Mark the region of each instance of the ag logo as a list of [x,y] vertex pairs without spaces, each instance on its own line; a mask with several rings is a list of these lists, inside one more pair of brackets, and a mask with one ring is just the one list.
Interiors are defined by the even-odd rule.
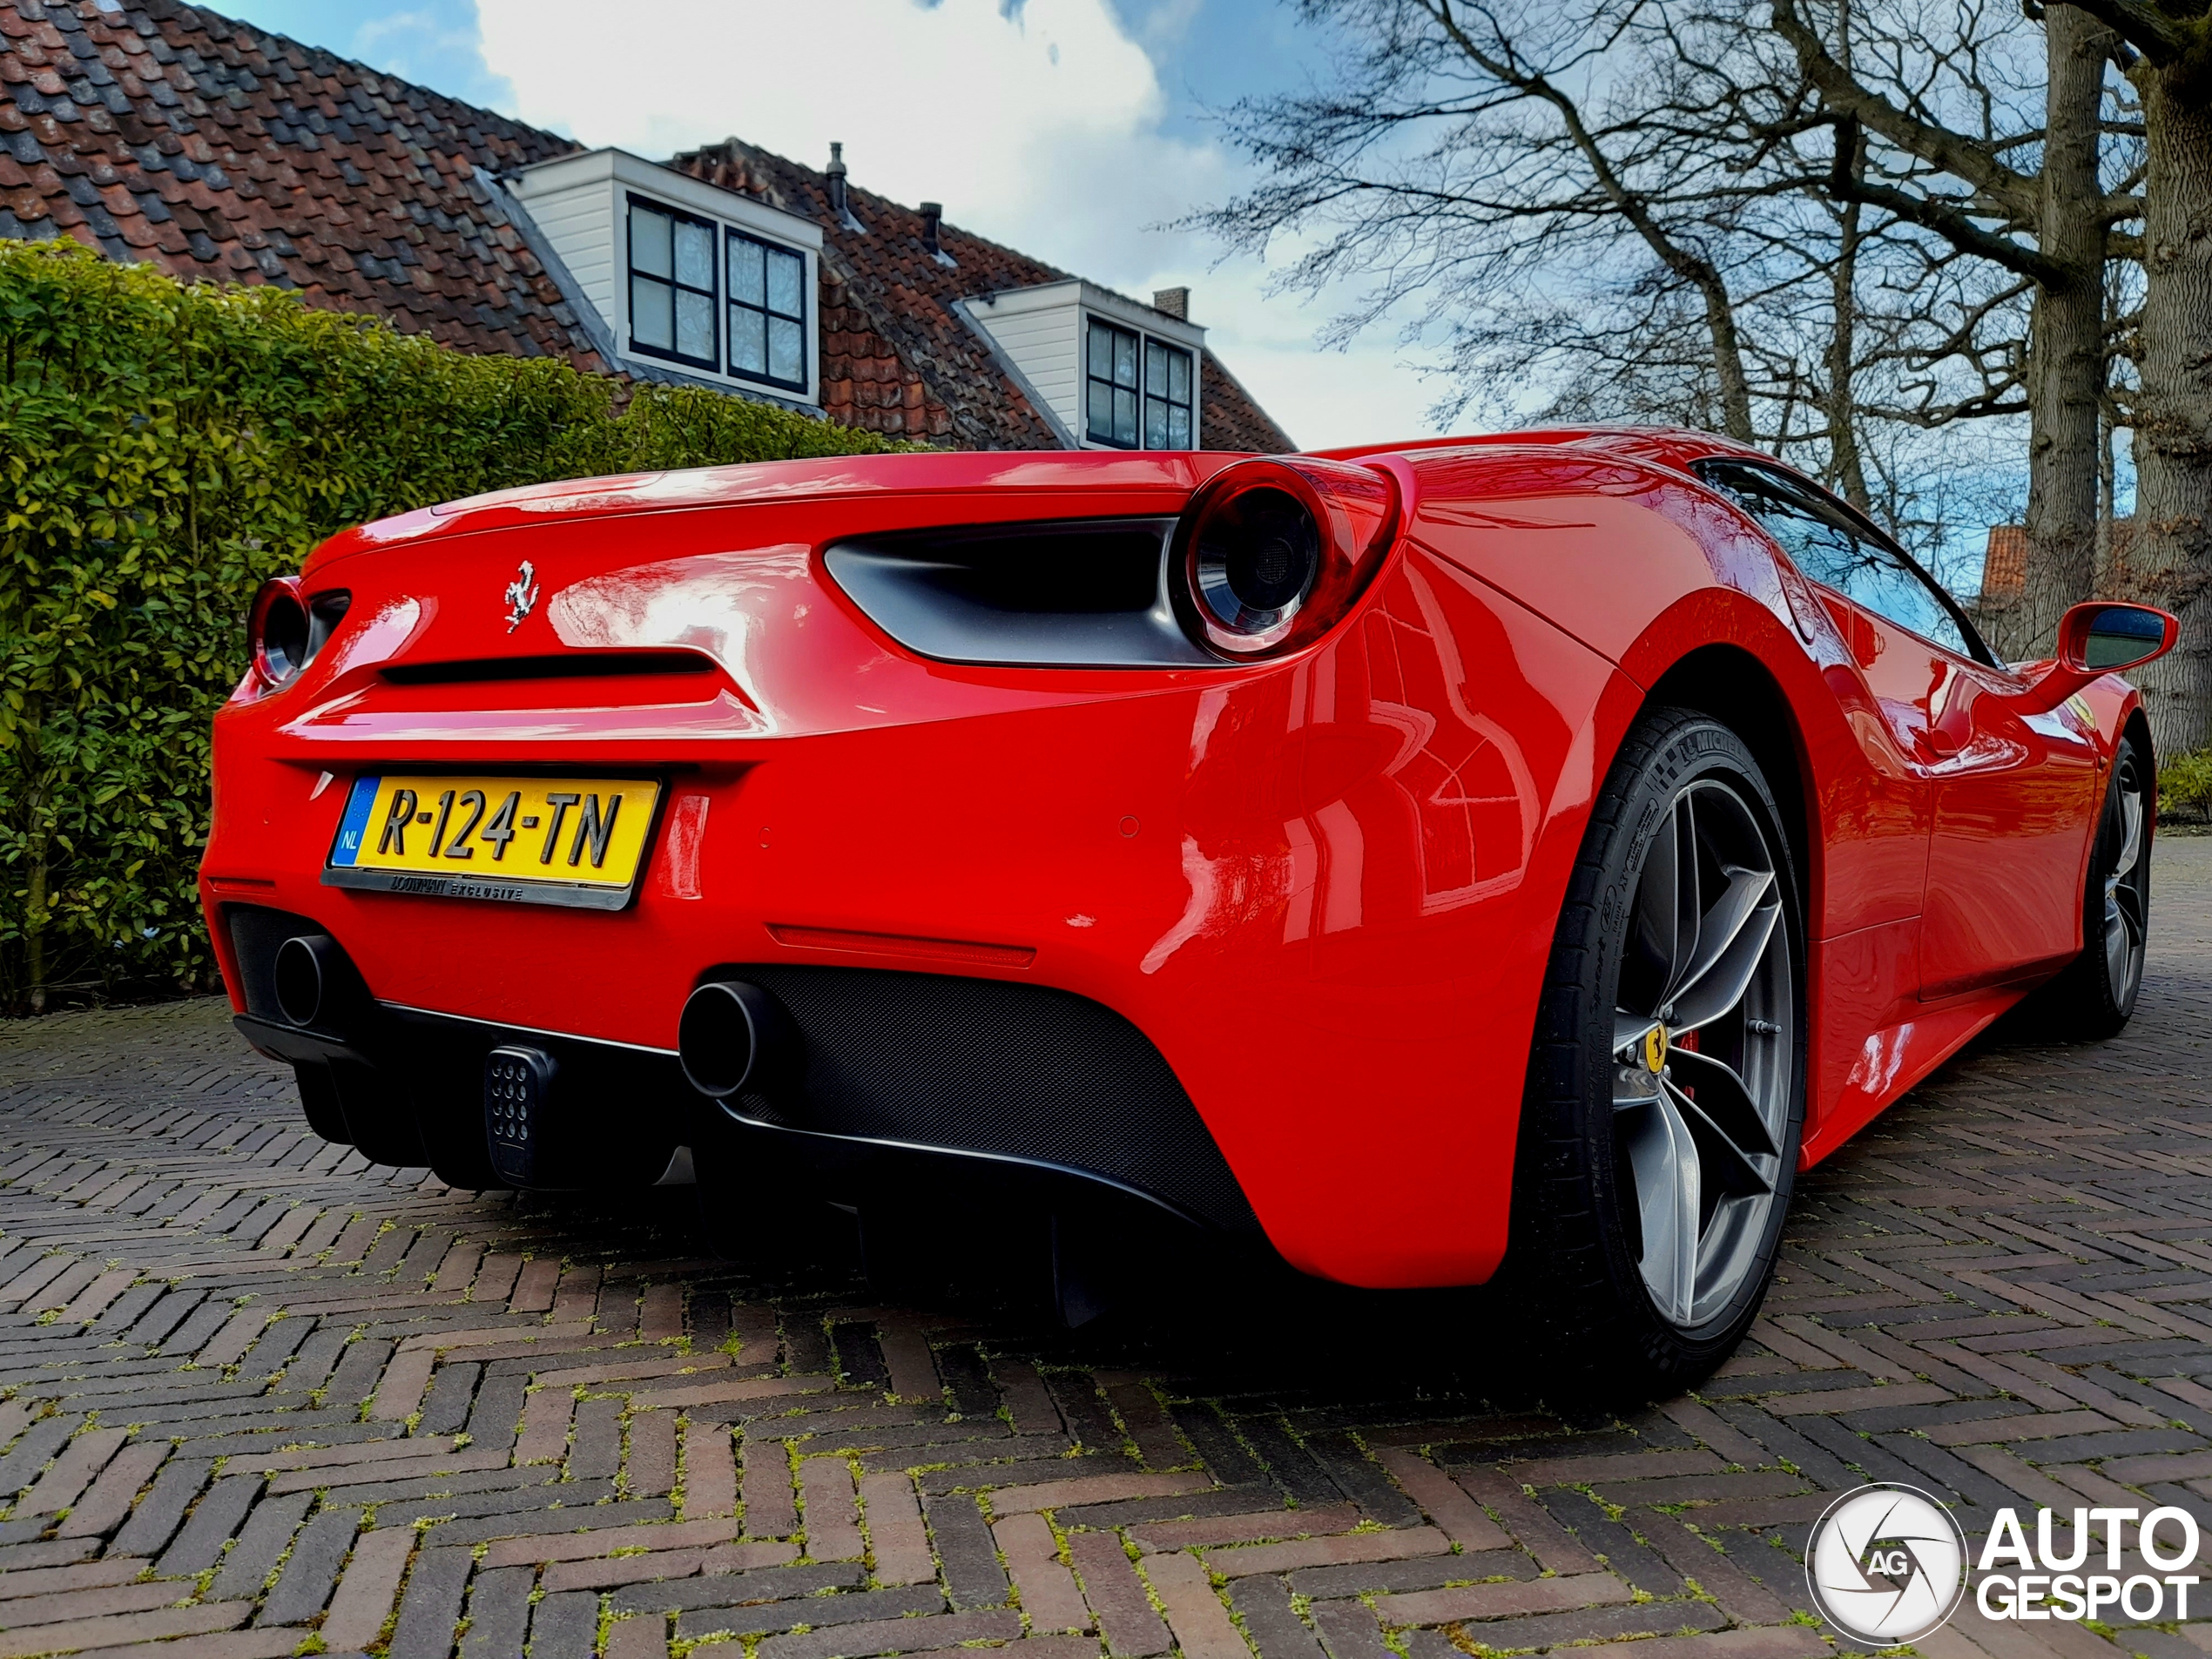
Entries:
[[1817,1609],[1844,1634],[1878,1648],[1916,1642],[1944,1624],[1964,1596],[1968,1557],[1964,1533],[1946,1507],[1914,1487],[1880,1482],[1858,1488],[1831,1505],[1813,1527],[1806,1557],[1809,1589]]

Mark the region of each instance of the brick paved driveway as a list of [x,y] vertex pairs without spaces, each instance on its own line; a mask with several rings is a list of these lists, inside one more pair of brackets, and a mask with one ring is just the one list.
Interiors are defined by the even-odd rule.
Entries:
[[[235,1656],[373,1650],[407,1659],[719,1655],[823,1659],[1006,1644],[1011,1659],[1389,1659],[1652,1636],[1642,1659],[1808,1659],[1824,1651],[1793,1550],[1831,1494],[1871,1476],[1935,1488],[1976,1532],[1998,1505],[2177,1504],[2212,1516],[2212,838],[2162,842],[2151,974],[2134,1028],[2104,1049],[2045,1049],[2019,1033],[1981,1044],[1808,1181],[1758,1339],[1697,1395],[1621,1421],[1547,1416],[1508,1346],[1478,1376],[1440,1367],[1435,1301],[1312,1296],[1251,1312],[1195,1272],[1147,1326],[1070,1337],[1017,1310],[873,1304],[833,1222],[780,1242],[752,1275],[698,1258],[681,1190],[617,1205],[475,1197],[414,1172],[374,1172],[305,1130],[286,1077],[242,1049],[213,1002],[64,1017],[0,1033],[0,1659],[55,1651]],[[1968,1613],[1919,1649],[1933,1659],[2202,1658],[2212,1629],[1991,1624]]]

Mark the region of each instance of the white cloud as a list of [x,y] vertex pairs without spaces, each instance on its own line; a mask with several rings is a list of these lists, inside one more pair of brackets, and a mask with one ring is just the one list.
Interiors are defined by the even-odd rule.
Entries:
[[941,200],[952,223],[1141,298],[1156,287],[1191,286],[1194,315],[1224,361],[1299,442],[1312,447],[1414,435],[1431,397],[1386,333],[1362,341],[1348,354],[1318,353],[1312,343],[1327,307],[1263,297],[1264,273],[1248,264],[1210,271],[1213,249],[1194,237],[1145,229],[1235,190],[1237,166],[1213,144],[1164,133],[1167,98],[1153,61],[1122,26],[1107,0],[943,0],[931,6],[890,0],[630,0],[612,30],[602,0],[479,0],[484,62],[511,86],[520,118],[657,158],[732,134],[813,165],[825,164],[830,140],[840,140],[855,183],[903,202]]

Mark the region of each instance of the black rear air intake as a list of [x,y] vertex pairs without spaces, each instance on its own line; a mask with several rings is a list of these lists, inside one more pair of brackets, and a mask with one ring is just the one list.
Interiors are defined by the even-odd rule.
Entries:
[[958,527],[859,537],[833,545],[824,554],[828,574],[875,624],[910,651],[941,660],[1011,664],[1185,667],[1218,663],[1193,643],[1177,621],[1165,583],[1168,543],[1177,520],[1146,517]]

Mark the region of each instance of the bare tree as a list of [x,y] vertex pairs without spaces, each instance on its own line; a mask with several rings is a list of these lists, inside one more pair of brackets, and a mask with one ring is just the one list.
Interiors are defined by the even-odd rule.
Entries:
[[[2059,3],[2041,7],[2044,80],[2040,122],[2034,120],[1998,48],[2014,26],[1962,7],[1956,33],[1932,40],[1920,14],[1891,10],[1860,26],[1880,40],[1881,51],[1851,63],[1831,46],[1836,30],[1817,0],[1772,0],[1772,24],[1835,122],[1830,194],[1876,206],[2033,286],[2026,388],[2029,418],[2028,588],[2018,611],[2000,620],[2000,644],[2014,656],[2049,648],[2064,607],[2091,597],[2097,572],[2099,417],[2107,393],[2104,273],[2115,226],[2141,211],[2132,195],[2104,188],[2101,142],[2109,31],[2084,9]],[[1850,0],[1825,0],[1838,11]]]
[[[1364,284],[1362,299],[1333,325],[1339,339],[1396,312],[1443,352],[1455,393],[1440,411],[1454,415],[1469,399],[1541,418],[1671,420],[1716,428],[1786,454],[1902,530],[1925,523],[1934,427],[2023,409],[2022,300],[2030,286],[1876,203],[1831,193],[1833,173],[1863,168],[1871,143],[1831,153],[1836,120],[1789,48],[1737,8],[1700,0],[1301,0],[1301,14],[1343,45],[1339,78],[1318,89],[1241,102],[1223,117],[1228,136],[1258,164],[1259,186],[1191,221],[1247,252],[1298,236],[1305,250],[1281,280],[1293,289]],[[1851,31],[1840,18],[1831,37],[1847,64]],[[1561,389],[1547,403],[1528,392],[1546,383]]]
[[2080,5],[2119,37],[2113,51],[2141,99],[2143,150],[2142,299],[2134,344],[2140,383],[2134,401],[2133,448],[2137,479],[2135,525],[2127,562],[2134,595],[2174,611],[2183,622],[2178,650],[2141,674],[2155,744],[2162,753],[2188,750],[2212,741],[2212,18],[2201,0],[2080,0]]
[[[1595,0],[1563,6],[1520,0],[1485,6],[1453,0],[1301,0],[1300,11],[1353,46],[1341,81],[1330,88],[1243,101],[1225,115],[1228,136],[1258,162],[1264,181],[1247,194],[1191,220],[1236,246],[1261,253],[1286,233],[1318,234],[1289,275],[1291,284],[1317,290],[1349,276],[1367,281],[1366,299],[1337,326],[1357,330],[1410,300],[1451,339],[1456,367],[1471,374],[1517,354],[1534,318],[1560,320],[1566,354],[1586,332],[1601,356],[1611,354],[1603,341],[1644,311],[1664,311],[1673,344],[1693,314],[1716,426],[1746,442],[1753,440],[1752,392],[1729,279],[1714,251],[1716,220],[1753,189],[1729,177],[1716,155],[1683,153],[1676,127],[1645,117],[1620,95],[1626,77],[1672,71],[1636,51],[1636,30],[1657,8],[1652,0]],[[1585,332],[1572,322],[1601,293],[1610,314]],[[1624,239],[1639,251],[1633,263],[1621,258]]]

